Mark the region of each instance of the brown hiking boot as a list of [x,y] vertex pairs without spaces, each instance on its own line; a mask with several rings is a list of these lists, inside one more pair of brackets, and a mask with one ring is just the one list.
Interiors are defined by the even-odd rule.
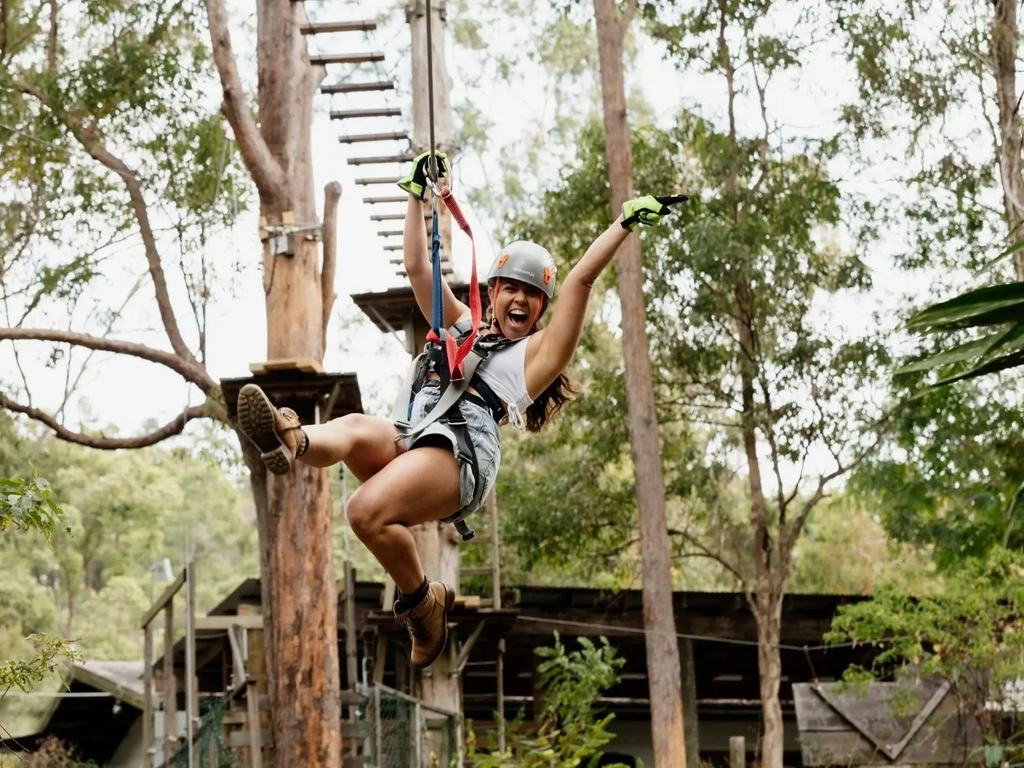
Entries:
[[448,637],[447,614],[454,604],[455,592],[452,587],[438,582],[429,583],[427,595],[420,604],[402,613],[395,608],[396,620],[407,628],[412,638],[411,664],[421,669],[430,665],[445,648]]
[[302,431],[298,417],[294,411],[288,408],[276,409],[259,386],[247,384],[240,389],[237,405],[238,422],[241,430],[260,450],[263,462],[271,472],[281,475],[289,472],[300,449],[302,441]]

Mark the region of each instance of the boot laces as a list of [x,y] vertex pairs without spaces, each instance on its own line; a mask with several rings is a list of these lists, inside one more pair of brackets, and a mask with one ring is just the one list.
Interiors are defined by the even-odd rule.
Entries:
[[402,625],[407,628],[415,639],[422,642],[429,640],[429,632],[424,618],[411,615],[401,617],[399,620]]

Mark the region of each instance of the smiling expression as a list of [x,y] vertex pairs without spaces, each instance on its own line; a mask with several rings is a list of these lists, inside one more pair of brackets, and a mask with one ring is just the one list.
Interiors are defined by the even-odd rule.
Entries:
[[541,290],[524,282],[506,278],[502,278],[495,281],[488,289],[492,310],[492,329],[499,331],[507,338],[514,339],[527,336],[543,312],[546,302],[546,298]]

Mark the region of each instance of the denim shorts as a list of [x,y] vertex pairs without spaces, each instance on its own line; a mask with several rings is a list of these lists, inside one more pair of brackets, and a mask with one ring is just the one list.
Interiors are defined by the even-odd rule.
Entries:
[[[465,397],[457,403],[459,410],[467,424],[469,439],[476,453],[478,472],[478,481],[474,477],[470,456],[463,455],[453,429],[441,420],[436,421],[413,439],[406,438],[406,447],[411,449],[425,445],[437,445],[440,437],[447,440],[460,463],[460,507],[457,512],[446,520],[467,515],[480,507],[493,487],[500,465],[500,437],[498,427],[490,410],[480,403]],[[439,401],[441,392],[439,384],[427,381],[413,401],[410,422],[415,425]]]

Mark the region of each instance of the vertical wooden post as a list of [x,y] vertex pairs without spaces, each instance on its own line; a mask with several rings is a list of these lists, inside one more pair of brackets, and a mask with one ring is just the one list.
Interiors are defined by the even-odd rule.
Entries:
[[745,768],[745,757],[746,753],[745,744],[745,738],[742,736],[734,736],[729,738],[729,750],[730,768]]
[[198,676],[196,666],[195,598],[195,571],[193,563],[189,563],[186,567],[186,597],[187,619],[187,634],[185,648],[186,683],[185,682],[189,716],[191,720],[189,727],[189,732],[195,735],[195,724],[199,719],[198,696]]
[[164,728],[164,739],[163,749],[166,763],[170,760],[176,744],[178,735],[176,711],[177,701],[176,680],[174,670],[174,602],[172,597],[166,604],[165,612],[163,676]]
[[686,715],[683,722],[687,764],[689,768],[699,768],[699,729],[695,667],[692,638],[680,638],[679,643],[680,666],[681,672],[681,688],[683,711]]
[[358,674],[358,669],[356,649],[357,636],[356,631],[355,608],[355,579],[353,566],[350,560],[345,560],[344,565],[345,598],[344,607],[345,637],[346,671],[348,688],[355,690]]
[[153,695],[153,649],[154,645],[153,628],[151,623],[147,623],[144,628],[144,675],[143,738],[144,751],[143,762],[144,768],[153,768],[153,742],[154,720]]
[[496,667],[497,695],[497,711],[500,716],[498,734],[498,750],[500,754],[504,753],[506,745],[506,734],[504,710],[504,666],[505,638],[503,637],[498,640]]

